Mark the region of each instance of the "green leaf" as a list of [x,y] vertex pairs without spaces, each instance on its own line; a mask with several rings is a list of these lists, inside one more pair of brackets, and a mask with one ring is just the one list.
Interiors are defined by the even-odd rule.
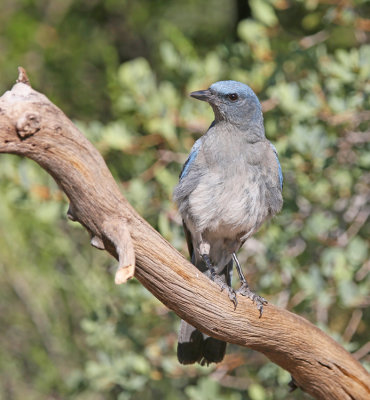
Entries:
[[262,22],[263,23],[268,26],[273,26],[277,24],[278,20],[275,13],[273,6],[272,6],[270,1],[266,0],[249,0],[249,4],[251,8],[253,17],[257,20]]

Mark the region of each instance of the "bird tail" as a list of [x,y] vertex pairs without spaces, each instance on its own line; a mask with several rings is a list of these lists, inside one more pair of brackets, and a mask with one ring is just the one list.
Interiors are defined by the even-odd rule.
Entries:
[[[226,342],[213,338],[201,332],[193,326],[182,320],[181,321],[178,338],[177,355],[178,359],[181,364],[193,364],[197,362],[202,365],[208,365],[211,363],[218,363],[222,361],[225,355],[226,349]],[[231,277],[233,262],[231,261],[225,268],[221,275],[229,286],[231,285]]]
[[218,363],[222,361],[224,357],[226,349],[226,342],[207,336],[186,322],[182,320],[181,321],[180,329],[178,339],[177,355],[178,359],[181,364],[192,364],[197,362],[203,366],[212,363]]

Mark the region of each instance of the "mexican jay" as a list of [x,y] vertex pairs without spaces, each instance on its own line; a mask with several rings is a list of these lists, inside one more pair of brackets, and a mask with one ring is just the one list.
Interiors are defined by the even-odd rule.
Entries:
[[[261,104],[250,86],[234,81],[220,81],[211,85],[209,89],[191,93],[192,97],[209,103],[213,109],[215,118],[206,133],[195,142],[181,172],[179,182],[174,191],[174,199],[177,204],[182,218],[189,250],[193,264],[215,282],[228,291],[230,299],[237,305],[236,293],[249,297],[256,303],[261,315],[266,300],[251,291],[242,273],[236,254],[245,241],[258,230],[262,223],[281,210],[283,201],[282,196],[283,177],[276,149],[265,137]],[[202,365],[221,361],[225,353],[226,343],[203,334],[184,321],[181,321],[177,354],[180,362],[186,364],[198,362]],[[230,287],[233,262],[235,262],[242,284],[239,290],[235,291]]]

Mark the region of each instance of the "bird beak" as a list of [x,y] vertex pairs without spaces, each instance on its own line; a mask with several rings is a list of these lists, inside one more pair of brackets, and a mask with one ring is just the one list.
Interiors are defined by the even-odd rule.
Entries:
[[190,93],[190,96],[195,98],[199,100],[206,101],[208,102],[212,97],[212,94],[210,90],[208,88],[207,90],[203,90],[197,91]]

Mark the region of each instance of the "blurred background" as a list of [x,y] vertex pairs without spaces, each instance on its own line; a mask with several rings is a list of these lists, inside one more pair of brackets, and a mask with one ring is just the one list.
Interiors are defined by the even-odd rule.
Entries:
[[[263,104],[267,137],[277,146],[284,175],[284,209],[245,245],[240,257],[252,287],[271,302],[306,317],[338,341],[369,369],[369,243],[370,123],[370,2],[363,0],[208,0],[169,1],[159,0],[1,0],[0,9],[0,94],[15,84],[18,64],[26,68],[34,88],[44,93],[70,117],[101,152],[123,193],[139,213],[181,252],[187,253],[181,222],[171,198],[181,167],[194,141],[206,130],[212,119],[211,107],[187,97],[190,91],[207,88],[213,81],[236,79],[251,85]],[[87,233],[77,224],[66,220],[67,201],[51,177],[33,162],[10,155],[0,155],[0,399],[16,399],[119,399],[262,400],[310,398],[299,390],[288,394],[290,375],[256,352],[231,345],[224,363],[212,367],[180,366],[176,358],[176,343],[179,320],[134,279],[124,286],[114,286],[115,259],[91,247]]]

